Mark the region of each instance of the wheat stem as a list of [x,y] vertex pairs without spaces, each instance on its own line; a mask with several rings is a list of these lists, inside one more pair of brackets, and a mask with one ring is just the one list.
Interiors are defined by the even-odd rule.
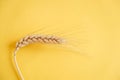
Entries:
[[18,50],[18,48],[16,48],[14,52],[14,62],[19,76],[21,80],[24,80],[24,78],[20,69],[17,62],[16,55],[16,54]]

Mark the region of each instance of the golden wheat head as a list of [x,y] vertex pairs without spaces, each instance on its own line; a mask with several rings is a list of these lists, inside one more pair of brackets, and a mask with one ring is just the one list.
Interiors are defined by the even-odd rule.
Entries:
[[16,49],[18,49],[32,43],[38,42],[48,44],[60,44],[64,42],[65,41],[61,38],[55,37],[57,36],[45,35],[41,35],[35,34],[37,35],[33,34],[35,35],[30,35],[23,38],[19,41],[18,41],[16,45]]

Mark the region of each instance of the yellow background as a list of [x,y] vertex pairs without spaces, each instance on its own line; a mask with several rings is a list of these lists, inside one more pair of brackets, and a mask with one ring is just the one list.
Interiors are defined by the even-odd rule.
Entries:
[[[50,47],[48,46],[43,46],[38,44],[34,44],[21,49],[18,53],[17,56],[18,63],[22,71],[25,80],[120,80],[120,34],[120,0],[0,0],[0,80],[18,80],[18,77],[14,68],[12,61],[12,56],[15,44],[19,39],[30,33],[39,29],[43,27],[43,29],[38,31],[47,34],[54,32],[62,32],[62,34],[66,34],[65,38],[66,37],[70,36],[68,40],[71,38],[78,41],[72,41],[71,44],[74,43],[78,44],[77,48],[80,50],[80,54],[73,51],[67,50],[64,48],[56,48],[57,46]],[[45,28],[42,26],[46,26],[48,28]],[[85,55],[81,55],[81,53]]]

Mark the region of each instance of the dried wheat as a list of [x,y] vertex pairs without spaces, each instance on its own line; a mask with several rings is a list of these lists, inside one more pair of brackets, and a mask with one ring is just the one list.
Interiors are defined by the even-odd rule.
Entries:
[[52,43],[53,44],[61,44],[65,41],[61,38],[59,38],[55,36],[49,36],[51,35],[47,36],[49,35],[43,35],[33,34],[35,35],[30,35],[23,38],[19,41],[17,42],[15,51],[14,52],[14,62],[19,75],[21,79],[22,80],[24,80],[24,78],[19,67],[17,62],[16,55],[17,51],[22,47],[23,47],[32,43],[38,42],[48,44]]

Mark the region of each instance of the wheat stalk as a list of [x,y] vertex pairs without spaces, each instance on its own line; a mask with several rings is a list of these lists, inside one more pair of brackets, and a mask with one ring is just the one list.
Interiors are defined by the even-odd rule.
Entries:
[[24,80],[24,78],[20,69],[17,62],[16,56],[17,52],[20,48],[30,44],[33,43],[38,42],[48,44],[52,43],[53,44],[60,44],[64,43],[64,40],[61,38],[55,37],[57,36],[45,35],[41,35],[36,34],[32,35],[29,35],[21,39],[21,40],[17,42],[15,51],[14,52],[14,61],[18,74],[19,75],[21,80]]

